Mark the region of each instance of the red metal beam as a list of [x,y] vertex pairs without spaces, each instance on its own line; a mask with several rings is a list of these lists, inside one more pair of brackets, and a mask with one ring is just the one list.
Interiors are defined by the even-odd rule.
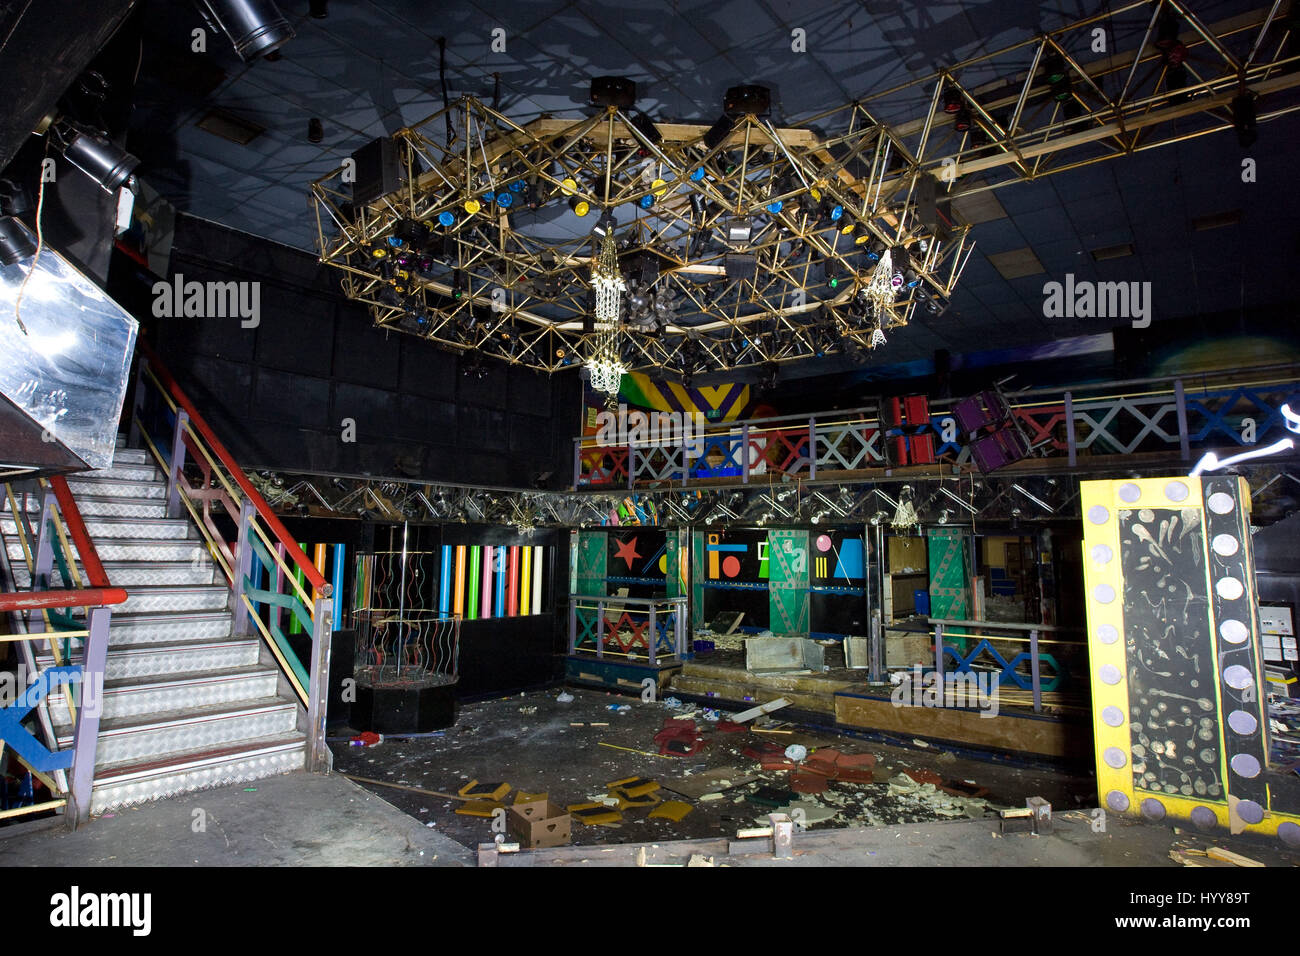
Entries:
[[[0,612],[72,607],[97,607],[124,603],[127,599],[127,592],[121,588],[107,587],[33,592],[29,591],[0,593]],[[50,632],[54,636],[59,632]]]
[[88,534],[74,498],[63,476],[52,476],[50,482],[65,523],[81,558],[90,584],[95,588],[103,589],[112,587],[93,543]]

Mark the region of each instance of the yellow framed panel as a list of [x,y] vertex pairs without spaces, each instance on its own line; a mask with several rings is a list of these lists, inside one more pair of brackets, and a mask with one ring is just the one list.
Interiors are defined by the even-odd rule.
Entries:
[[[1221,828],[1277,836],[1291,846],[1300,846],[1300,789],[1281,795],[1267,773],[1267,721],[1249,526],[1250,494],[1243,479],[1227,476],[1177,477],[1081,482],[1084,575],[1097,782],[1101,804],[1112,812],[1152,820],[1184,820],[1203,830]],[[1132,685],[1156,658],[1142,623],[1141,600],[1156,608],[1179,602],[1183,634],[1167,630],[1168,645],[1184,658],[1208,645],[1209,658],[1203,671],[1198,660],[1185,697],[1151,683],[1143,699]],[[1171,575],[1170,596],[1152,595],[1126,577],[1122,538],[1125,526],[1157,556],[1168,545],[1160,515],[1169,508],[1180,513],[1182,544],[1200,570],[1184,579]],[[1174,729],[1168,741],[1196,754],[1196,777],[1182,773],[1183,785],[1151,783],[1156,774],[1144,773],[1148,761],[1170,768],[1134,739],[1135,721],[1156,715],[1154,694],[1160,694],[1159,717],[1177,699],[1190,735],[1185,743]],[[1185,583],[1186,594],[1173,581]]]

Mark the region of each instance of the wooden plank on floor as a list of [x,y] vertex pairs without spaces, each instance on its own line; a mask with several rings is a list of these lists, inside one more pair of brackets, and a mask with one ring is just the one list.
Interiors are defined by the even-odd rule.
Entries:
[[1092,755],[1088,727],[1080,723],[1002,713],[995,717],[982,717],[978,711],[917,707],[895,707],[890,700],[840,694],[835,697],[836,722],[843,726],[953,742],[1060,758],[1086,759]]

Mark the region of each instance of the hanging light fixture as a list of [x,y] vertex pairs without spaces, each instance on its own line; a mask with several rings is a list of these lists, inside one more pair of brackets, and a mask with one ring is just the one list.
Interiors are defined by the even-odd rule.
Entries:
[[[870,279],[864,291],[877,321],[877,329],[882,328],[893,316],[893,305],[896,293],[892,283],[893,268],[891,252],[887,247],[881,254],[878,262],[874,268]],[[872,347],[877,344],[873,332]]]
[[612,406],[617,400],[622,377],[628,368],[621,359],[620,344],[620,317],[621,295],[626,289],[626,284],[619,270],[617,249],[612,229],[606,229],[599,241],[599,252],[593,261],[592,278],[596,296],[593,351],[586,363],[592,388],[608,395],[608,403]]

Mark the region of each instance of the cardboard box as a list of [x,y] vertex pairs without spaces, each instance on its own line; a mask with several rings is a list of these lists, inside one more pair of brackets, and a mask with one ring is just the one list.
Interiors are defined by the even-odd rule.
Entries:
[[507,824],[508,833],[524,847],[532,849],[562,846],[570,844],[572,835],[572,816],[561,807],[546,799],[513,804],[509,810]]

